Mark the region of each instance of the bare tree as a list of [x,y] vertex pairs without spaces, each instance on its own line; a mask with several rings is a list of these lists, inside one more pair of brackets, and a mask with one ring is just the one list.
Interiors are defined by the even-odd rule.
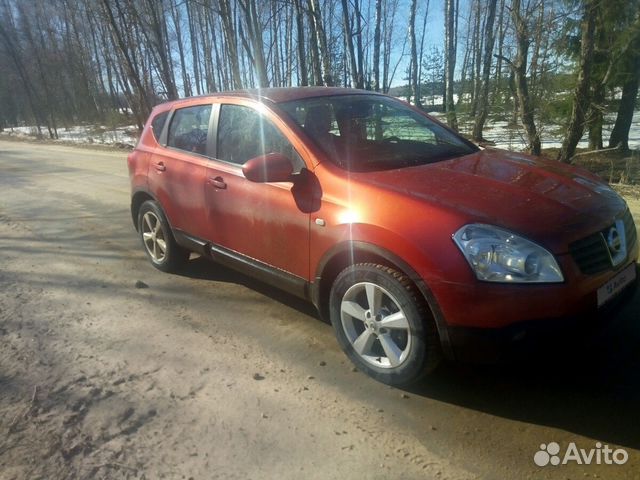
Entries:
[[455,66],[456,60],[456,31],[457,17],[458,13],[456,8],[456,4],[454,0],[445,0],[445,87],[446,93],[444,102],[448,125],[455,130],[458,131],[458,122],[455,110],[454,98],[453,98]]
[[307,59],[305,49],[305,36],[303,8],[300,0],[294,0],[296,12],[296,24],[297,44],[298,66],[298,81],[301,86],[305,86],[309,85],[307,65]]
[[482,4],[482,0],[476,0],[474,3],[474,21],[472,47],[473,48],[472,57],[472,77],[471,102],[470,115],[475,118],[478,107],[478,99],[480,95],[481,83],[481,69],[482,61],[483,39],[481,34],[482,28],[481,18]]
[[[329,86],[333,85],[333,80],[331,74],[331,64],[327,44],[327,40],[319,3],[319,0],[308,0],[308,5],[312,37],[316,46],[312,50],[315,56],[316,68],[316,82]],[[319,72],[317,68],[319,66]]]
[[583,7],[583,12],[581,24],[581,49],[577,82],[574,94],[573,105],[566,134],[558,158],[561,162],[569,163],[575,152],[576,147],[584,132],[586,114],[591,100],[590,89],[591,74],[594,46],[594,33],[598,10],[598,0],[585,0]]
[[[398,8],[399,0],[384,0],[383,9],[382,35],[383,39],[383,71],[382,90],[385,94],[389,91],[390,85],[394,75],[395,69],[391,69],[391,57],[393,48],[396,14]],[[403,46],[403,50],[402,54],[404,54],[404,44]]]
[[[143,77],[138,68],[138,57],[134,46],[132,46],[132,42],[127,41],[127,34],[134,28],[131,21],[127,17],[119,0],[100,0],[104,15],[109,26],[109,31],[113,43],[124,64],[124,71],[126,72],[127,80],[132,84],[132,90],[126,89],[125,94],[129,97],[129,101],[137,121],[138,127],[141,128],[149,114],[152,107],[150,98],[151,94],[143,81]],[[122,87],[126,83],[122,80]],[[112,8],[112,3],[115,8]]]
[[636,41],[636,45],[633,56],[629,62],[629,70],[626,80],[623,85],[622,92],[615,123],[610,135],[609,142],[609,147],[614,147],[618,146],[625,151],[629,151],[629,133],[633,118],[633,114],[636,107],[640,81],[640,42]]
[[373,65],[373,89],[378,92],[380,91],[380,57],[381,33],[382,0],[375,0],[375,25],[374,40],[373,57],[372,61]]
[[242,76],[240,70],[240,65],[237,44],[238,35],[236,31],[233,12],[231,7],[230,0],[218,0],[219,10],[217,11],[221,19],[224,33],[225,42],[225,46],[228,52],[227,58],[231,68],[231,82],[233,88],[240,89],[243,87]]
[[541,141],[534,120],[534,113],[528,87],[527,72],[527,64],[530,42],[529,27],[526,19],[530,16],[531,10],[522,11],[520,0],[513,0],[511,13],[514,26],[517,48],[516,56],[514,60],[510,60],[505,57],[500,57],[510,66],[513,77],[513,85],[515,88],[520,119],[524,128],[528,144],[527,148],[529,152],[535,155],[540,155],[541,151]]
[[[629,149],[629,133],[633,118],[633,114],[636,106],[640,82],[640,9],[637,9],[634,21],[630,26],[628,30],[628,39],[622,49],[618,73],[622,82],[622,93],[618,109],[615,123],[610,135],[609,142],[609,147],[614,147],[618,146],[625,151]],[[636,1],[634,6],[638,7],[638,2]]]
[[497,61],[494,80],[494,88],[491,101],[493,106],[496,100],[496,99],[502,90],[502,74],[503,52],[507,29],[505,24],[507,23],[509,16],[505,14],[505,0],[500,0],[500,5],[498,21],[498,46]]
[[429,0],[426,0],[425,5],[420,38],[420,46],[418,54],[417,63],[417,86],[415,95],[421,103],[422,95],[422,79],[423,75],[422,72],[424,52],[424,48],[426,32],[426,26],[429,13]]
[[4,14],[0,16],[0,40],[2,40],[3,46],[11,59],[14,65],[19,78],[24,88],[31,112],[35,119],[39,135],[42,134],[40,127],[44,122],[40,111],[40,103],[32,81],[22,60],[23,56],[20,48],[15,39],[18,37],[13,20],[13,16],[11,12],[11,7],[6,0],[2,4]]
[[411,50],[410,57],[409,73],[410,91],[408,97],[413,97],[413,101],[416,106],[420,106],[420,98],[418,98],[418,65],[417,44],[415,28],[416,8],[417,0],[411,0],[408,26],[410,46]]
[[252,63],[258,74],[258,87],[269,87],[269,80],[267,72],[262,41],[262,27],[258,17],[257,5],[255,0],[238,0],[240,6],[244,13],[244,23],[249,39],[250,46],[246,44],[247,53],[251,59]]
[[356,54],[353,40],[354,38],[350,13],[349,14],[348,0],[341,0],[342,8],[342,15],[345,41],[351,74],[351,83],[353,87],[360,88],[364,88],[364,82],[363,73],[360,69],[358,60],[356,58]]
[[489,0],[489,8],[487,14],[485,29],[485,48],[483,61],[482,84],[481,92],[478,104],[479,106],[479,113],[476,117],[472,135],[475,141],[483,141],[483,132],[484,124],[487,118],[489,110],[489,84],[495,37],[494,26],[496,11],[497,0]]
[[139,11],[133,2],[128,4],[129,8],[133,16],[133,20],[138,22],[143,26],[140,30],[146,41],[147,50],[153,60],[155,67],[160,73],[160,78],[163,84],[166,95],[168,99],[177,99],[178,95],[171,60],[167,36],[166,17],[164,10],[164,1],[144,0]]

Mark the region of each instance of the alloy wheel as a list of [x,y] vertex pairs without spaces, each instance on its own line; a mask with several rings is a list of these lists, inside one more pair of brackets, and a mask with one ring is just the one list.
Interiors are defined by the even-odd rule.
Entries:
[[142,236],[143,242],[148,253],[154,262],[159,263],[163,262],[165,260],[167,248],[165,233],[162,227],[160,219],[152,212],[148,211],[143,215],[142,224]]
[[405,313],[394,296],[385,289],[376,284],[368,282],[361,282],[355,284],[348,289],[344,295],[341,304],[341,319],[342,327],[355,352],[365,361],[369,364],[379,368],[396,368],[404,362],[409,354],[414,339]]

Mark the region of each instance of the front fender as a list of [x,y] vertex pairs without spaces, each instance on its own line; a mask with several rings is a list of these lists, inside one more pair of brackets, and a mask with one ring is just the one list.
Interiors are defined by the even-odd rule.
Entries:
[[394,267],[409,277],[416,286],[427,303],[433,316],[440,338],[443,352],[447,358],[453,358],[453,351],[449,337],[447,324],[441,309],[433,292],[421,274],[414,269],[409,262],[409,258],[416,259],[419,255],[421,265],[428,269],[433,264],[425,257],[398,236],[391,233],[383,235],[382,231],[377,231],[377,238],[384,238],[396,240],[394,246],[399,247],[395,252],[367,241],[354,239],[360,237],[353,233],[365,234],[361,225],[360,228],[350,228],[350,238],[346,238],[329,248],[319,259],[316,267],[314,280],[311,284],[310,298],[321,313],[326,313],[322,303],[326,299],[331,287],[331,282],[340,271],[350,265],[367,261],[378,261]]

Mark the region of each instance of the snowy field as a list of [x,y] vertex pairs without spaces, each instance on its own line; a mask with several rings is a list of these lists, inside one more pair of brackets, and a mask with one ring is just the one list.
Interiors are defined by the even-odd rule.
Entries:
[[[526,146],[523,128],[510,128],[507,121],[492,121],[488,118],[483,134],[484,138],[495,143],[497,148],[512,150],[523,150]],[[541,138],[542,148],[561,148],[564,130],[562,126],[555,124],[549,124],[541,125],[537,124]],[[640,111],[635,111],[629,135],[629,149],[640,149]],[[606,149],[608,143],[608,139],[615,120],[615,114],[605,115],[605,123],[603,127],[603,141]],[[470,134],[473,127],[472,123],[463,122],[461,124],[461,133]],[[577,148],[588,148],[588,137],[586,131]],[[446,123],[446,114],[439,112],[432,112],[429,114]]]
[[[137,127],[133,125],[121,127],[111,128],[105,126],[93,125],[81,125],[68,128],[58,128],[59,141],[83,144],[95,144],[121,146],[124,145],[134,147],[137,141]],[[36,126],[24,126],[8,128],[0,135],[8,135],[20,137],[36,137],[38,133]],[[46,128],[42,126],[42,135],[48,139],[48,132]]]
[[[524,133],[521,129],[517,130],[509,129],[506,121],[489,123],[485,131],[485,139],[496,142],[496,147],[514,150],[520,150],[525,148]],[[563,139],[563,128],[557,125],[550,124],[540,127],[539,125],[543,149],[548,148],[561,148]],[[640,111],[635,111],[632,124],[629,134],[629,147],[632,149],[640,149]],[[607,147],[609,137],[615,121],[615,114],[605,116],[605,123],[603,127],[603,138],[604,146]],[[586,133],[578,145],[578,148],[588,148],[588,138]]]

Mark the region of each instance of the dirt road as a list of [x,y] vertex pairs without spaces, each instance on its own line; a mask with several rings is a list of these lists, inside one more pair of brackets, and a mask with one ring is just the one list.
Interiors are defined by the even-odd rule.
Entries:
[[[155,270],[147,263],[130,221],[128,181],[124,154],[72,148],[0,141],[0,479],[134,478],[219,479],[401,479],[640,478],[640,297],[606,331],[569,359],[544,353],[527,365],[487,368],[446,365],[427,383],[407,392],[389,388],[354,372],[334,340],[330,326],[318,320],[309,305],[202,259],[193,259],[183,275],[166,275]],[[574,441],[578,448],[623,448],[629,454],[627,464],[535,466],[534,453],[551,441],[565,447]]]

